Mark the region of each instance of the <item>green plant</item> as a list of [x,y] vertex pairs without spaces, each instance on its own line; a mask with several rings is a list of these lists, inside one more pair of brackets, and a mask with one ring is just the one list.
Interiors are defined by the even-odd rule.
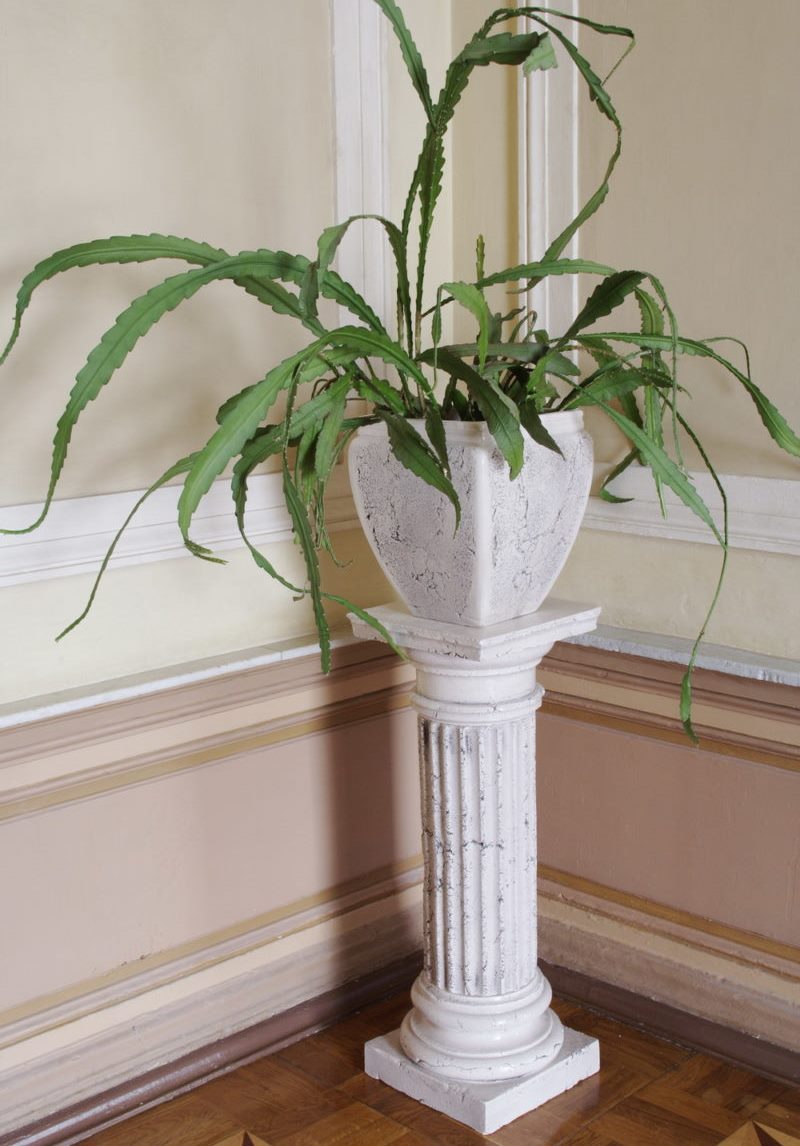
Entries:
[[[611,478],[636,459],[651,467],[659,489],[667,485],[713,532],[727,557],[727,508],[719,525],[690,481],[680,456],[681,435],[693,440],[717,485],[717,475],[681,409],[677,367],[681,355],[712,357],[749,393],[769,434],[781,448],[800,457],[800,440],[750,377],[717,351],[717,340],[683,338],[661,283],[651,274],[561,257],[574,233],[603,203],[621,150],[622,127],[606,86],[547,8],[528,6],[494,11],[449,66],[439,98],[433,99],[423,61],[395,0],[377,0],[395,35],[427,121],[423,143],[399,224],[378,216],[352,217],[323,231],[314,258],[264,248],[234,255],[201,242],[160,235],[113,237],[72,246],[41,261],[20,285],[12,334],[0,362],[10,353],[35,289],[58,273],[85,265],[175,259],[191,265],[133,301],[88,356],[56,428],[48,489],[40,516],[22,533],[35,529],[46,517],[65,461],[73,428],[88,403],[98,396],[135,345],[163,316],[211,282],[225,279],[309,331],[309,345],[270,368],[261,380],[229,398],[217,412],[217,428],[205,444],[177,462],[154,482],[122,526],[117,539],[145,498],[162,485],[181,479],[178,519],[185,546],[200,559],[219,560],[191,538],[192,516],[215,480],[233,463],[231,488],[238,527],[256,563],[293,592],[311,596],[325,669],[331,663],[325,601],[342,601],[321,589],[318,553],[331,547],[325,528],[324,495],[327,482],[351,435],[365,422],[384,421],[394,453],[407,468],[451,499],[458,523],[459,501],[450,480],[444,426],[447,419],[485,420],[514,478],[523,463],[523,431],[548,448],[557,449],[540,417],[545,411],[598,406],[626,435],[632,447]],[[475,68],[497,65],[520,67],[526,72],[555,66],[557,47],[577,70],[599,114],[613,125],[616,141],[600,185],[538,261],[486,274],[483,241],[478,239],[476,276],[473,282],[448,282],[426,295],[426,264],[445,163],[444,137]],[[286,503],[308,572],[306,586],[291,585],[246,538],[245,517],[248,477],[271,456],[280,459]],[[397,291],[396,330],[391,334],[365,298],[331,268],[339,244],[358,217],[383,230],[394,256]],[[568,329],[554,335],[538,328],[530,302],[538,285],[551,275],[597,275],[600,281]],[[478,323],[474,343],[442,345],[442,309],[456,302]],[[640,322],[637,330],[597,331],[596,326],[631,298],[638,304]],[[318,307],[320,296],[346,308],[356,321],[334,329],[323,324]],[[491,312],[488,288],[504,285],[525,303],[504,315]],[[596,35],[619,37],[630,51],[634,41],[631,30],[567,16]],[[690,734],[691,674],[697,643],[683,685],[681,713]],[[84,612],[64,632],[86,617],[117,540],[104,560]],[[590,372],[582,377],[573,360],[580,353],[593,360]],[[496,30],[525,17],[529,31]],[[287,411],[278,418],[272,408],[285,395]],[[411,266],[412,226],[419,242]],[[355,603],[345,605],[376,625]],[[416,429],[414,419],[424,420],[425,436]],[[360,399],[359,413],[347,405]]]

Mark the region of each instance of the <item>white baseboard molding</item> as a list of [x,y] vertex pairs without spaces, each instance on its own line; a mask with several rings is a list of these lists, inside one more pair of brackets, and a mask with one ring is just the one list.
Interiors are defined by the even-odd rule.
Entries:
[[781,1047],[796,1049],[800,1044],[800,964],[716,935],[661,918],[584,893],[577,894],[545,879],[540,886],[539,914],[540,958],[566,968]]
[[[363,894],[361,905],[341,914],[320,914],[315,923],[285,921],[279,934],[255,948],[220,959],[209,953],[211,964],[172,980],[173,968],[164,968],[134,995],[125,984],[125,996],[116,1002],[107,998],[86,999],[87,1012],[71,1021],[62,1015],[49,1015],[55,1025],[0,1051],[0,1135],[8,1133],[175,1060],[419,950],[421,943],[421,890],[416,873],[409,873],[404,887],[389,895],[372,888],[373,901]],[[39,1024],[46,1026],[47,1015],[40,1015]]]

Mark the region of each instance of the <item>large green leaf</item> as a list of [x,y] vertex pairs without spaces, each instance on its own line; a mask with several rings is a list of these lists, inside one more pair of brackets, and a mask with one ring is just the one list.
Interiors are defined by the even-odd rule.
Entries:
[[488,350],[490,330],[492,323],[492,316],[487,303],[482,293],[476,286],[463,282],[446,282],[440,287],[440,291],[448,291],[454,299],[471,312],[478,322],[479,329],[477,346],[480,369],[484,366]]
[[316,445],[314,457],[314,469],[318,480],[323,483],[327,480],[336,458],[336,447],[341,432],[349,392],[352,386],[351,378],[346,376],[337,380],[328,389],[330,405],[321,422],[316,438]]
[[239,400],[227,413],[216,431],[197,455],[185,482],[178,505],[178,522],[186,547],[201,557],[207,552],[190,540],[189,531],[193,515],[202,498],[232,459],[237,456],[252,436],[281,391],[289,388],[305,358],[314,361],[313,347],[289,357],[275,367],[258,383],[240,395]]
[[[197,270],[191,270],[169,278],[135,300],[117,319],[113,327],[104,334],[100,342],[91,352],[84,367],[79,371],[66,408],[58,422],[54,440],[50,480],[44,504],[38,519],[25,529],[4,532],[26,533],[37,527],[48,513],[65,459],[75,424],[88,403],[95,399],[136,344],[162,317],[212,281],[258,275],[270,253],[263,259],[255,252],[248,252]],[[309,323],[303,314],[297,298],[275,281],[265,280],[259,286],[269,297],[272,308],[277,312],[295,317],[308,326],[319,328],[319,324]]]
[[[749,375],[742,372],[726,358],[714,351],[707,341],[688,339],[682,336],[674,340],[668,336],[646,335],[627,332],[604,332],[603,339],[637,345],[643,349],[670,350],[676,345],[678,353],[710,358],[724,367],[746,390],[755,404],[761,419],[771,437],[782,449],[796,457],[800,457],[800,438],[791,428],[781,413],[752,380]],[[595,340],[593,336],[583,335],[577,341],[590,348]]]
[[463,61],[468,61],[476,65],[485,66],[492,63],[508,65],[517,65],[525,63],[542,44],[543,36],[537,32],[516,34],[506,32],[492,35],[475,37],[461,52],[459,58]]
[[439,367],[454,378],[463,381],[468,388],[471,398],[478,407],[500,451],[508,463],[512,480],[519,474],[524,461],[524,444],[520,428],[520,416],[516,405],[493,383],[446,348],[426,351],[421,357],[422,361],[431,364],[435,356]]
[[643,272],[633,271],[614,272],[597,285],[584,306],[568,329],[558,341],[558,345],[564,347],[575,335],[601,318],[606,316],[623,303],[626,298],[634,291],[646,276]]
[[401,464],[432,487],[443,493],[453,504],[455,511],[455,529],[460,523],[460,504],[456,492],[441,463],[422,437],[408,421],[385,411],[380,411],[379,416],[386,423],[391,449]]
[[427,75],[422,58],[407,26],[403,15],[395,0],[375,0],[389,21],[399,42],[402,54],[413,85],[418,94],[429,122],[433,116],[433,107]]
[[642,458],[651,469],[655,477],[671,488],[685,505],[710,529],[719,543],[723,545],[723,537],[710,511],[688,477],[660,446],[651,440],[646,431],[642,429],[632,420],[612,406],[596,398],[594,403],[601,407],[610,419],[616,423],[626,436],[637,448]]
[[18,292],[13,330],[8,342],[0,358],[0,365],[4,362],[18,337],[22,318],[35,290],[42,284],[57,275],[70,269],[112,263],[140,262],[168,258],[207,265],[227,257],[225,251],[190,239],[158,234],[117,236],[75,245],[58,251],[40,262],[23,280]]
[[[405,237],[398,226],[383,216],[375,214],[359,214],[350,217],[342,223],[326,228],[322,233],[318,241],[317,274],[314,281],[317,290],[319,287],[319,279],[323,282],[341,242],[350,226],[357,221],[371,221],[379,223],[384,229],[388,238],[395,262],[397,277],[398,309],[404,323],[408,348],[412,349],[412,327],[410,289],[407,260],[407,246]],[[398,329],[398,338],[402,334]]]
[[322,596],[318,558],[311,529],[306,510],[294,484],[287,464],[284,458],[283,475],[283,489],[285,502],[293,524],[293,529],[300,546],[305,562],[316,626],[320,642],[321,662],[323,672],[329,672],[331,664],[330,634]]
[[323,341],[328,344],[355,351],[364,356],[378,358],[413,378],[434,402],[433,392],[429,382],[419,367],[400,345],[385,335],[358,327],[345,326],[326,333]]
[[551,259],[516,265],[480,279],[476,284],[479,288],[516,281],[534,279],[538,282],[547,277],[568,274],[596,274],[606,276],[616,273],[613,267],[587,260],[575,259]]
[[57,635],[56,640],[62,639],[85,619],[92,607],[102,580],[119,542],[127,528],[146,500],[156,491],[190,469],[196,455],[191,453],[177,462],[165,471],[138,499],[122,523],[105,554],[83,611],[63,630]]

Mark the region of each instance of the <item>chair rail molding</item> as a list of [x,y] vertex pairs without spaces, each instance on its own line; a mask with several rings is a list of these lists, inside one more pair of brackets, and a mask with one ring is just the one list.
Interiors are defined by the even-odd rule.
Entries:
[[[519,93],[519,149],[520,257],[524,263],[541,258],[551,241],[579,211],[579,78],[576,68],[560,67],[521,77]],[[538,310],[542,325],[548,329],[567,328],[578,308],[579,294],[578,275],[547,278],[540,286]],[[558,7],[568,16],[580,16],[580,0],[567,0]],[[563,257],[578,258],[579,240],[576,234],[563,252]],[[520,21],[527,29],[527,21],[520,17]]]
[[[800,556],[800,481],[730,474],[719,476],[729,500],[729,542],[731,547]],[[592,496],[584,520],[584,528],[716,545],[716,539],[708,528],[668,489],[663,490],[667,515],[663,517],[652,473],[647,467],[634,465],[614,480],[612,490],[616,496],[633,500],[623,505],[610,503]],[[709,474],[691,473],[691,481],[719,523],[723,520],[720,494]],[[602,477],[608,467],[597,466],[596,476]]]

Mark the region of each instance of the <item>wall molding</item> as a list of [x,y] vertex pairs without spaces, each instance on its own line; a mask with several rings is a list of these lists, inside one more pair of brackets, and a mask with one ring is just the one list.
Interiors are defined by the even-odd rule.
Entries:
[[318,919],[274,926],[277,933],[251,950],[220,956],[213,964],[187,972],[167,966],[135,995],[83,1001],[87,1013],[72,1019],[44,1011],[38,1021],[51,1026],[0,1052],[0,1085],[4,1098],[0,1115],[0,1134],[4,1134],[123,1083],[329,991],[350,980],[417,952],[421,946],[421,888],[415,884],[387,894],[379,885],[361,895],[361,902]]
[[[386,20],[372,0],[331,0],[332,69],[336,157],[335,168],[336,220],[341,221],[358,214],[389,215],[389,178],[387,124],[388,100]],[[386,322],[394,313],[392,277],[383,230],[374,221],[354,224],[337,254],[337,270],[360,291]],[[352,322],[352,315],[342,310],[342,323]]]
[[25,1039],[40,1039],[57,1029],[80,1021],[196,974],[244,957],[283,940],[337,920],[343,920],[344,930],[349,927],[349,917],[376,904],[409,894],[413,900],[422,880],[422,856],[417,855],[403,862],[369,872],[357,878],[266,912],[262,915],[197,939],[71,986],[53,994],[29,1000],[24,1004],[0,1014],[0,1064],[3,1052]]
[[[0,587],[96,572],[121,523],[143,492],[138,490],[55,501],[44,524],[34,533],[1,538]],[[730,505],[730,543],[733,548],[800,556],[800,481],[722,474]],[[632,467],[614,482],[613,493],[636,500],[623,505],[610,504],[595,496],[590,498],[583,524],[584,529],[715,545],[714,535],[667,489],[664,493],[669,516],[663,518],[651,473],[646,467]],[[190,556],[182,541],[176,522],[179,485],[158,489],[141,508],[118,544],[110,569]],[[292,539],[292,526],[283,498],[279,473],[256,475],[250,482],[246,523],[251,540],[260,547]],[[227,480],[218,479],[198,509],[193,530],[194,539],[219,553],[242,548]],[[329,529],[334,532],[360,528],[344,465],[337,468],[331,480],[325,507]],[[37,503],[0,508],[0,524],[4,528],[22,528],[36,518],[40,508]],[[691,479],[717,518],[722,504],[708,474],[693,474]]]
[[[331,675],[321,674],[316,655],[276,661],[234,674],[191,681],[166,692],[131,697],[102,706],[71,710],[42,721],[27,722],[0,732],[0,822],[13,819],[225,760],[241,754],[402,710],[408,706],[412,672],[396,656],[377,645],[377,656],[366,642],[339,649]],[[87,753],[102,748],[102,765],[86,766]],[[173,728],[192,729],[176,741]]]
[[763,941],[754,946],[745,933],[697,926],[704,923],[687,914],[661,909],[645,900],[619,894],[601,885],[543,867],[539,886],[540,954],[544,960],[679,1009],[695,1016],[764,1039],[769,1043],[795,1050],[800,1043],[800,1012],[796,1006],[800,985],[800,952]]
[[[729,500],[730,547],[800,556],[800,481],[739,475],[719,475]],[[651,470],[642,466],[632,466],[612,482],[611,491],[617,496],[636,499],[623,505],[609,503],[597,497],[591,497],[582,528],[717,545],[714,535],[668,488],[663,489],[668,516],[663,518]],[[722,505],[719,493],[708,473],[692,473],[690,479],[720,524],[722,519]],[[601,475],[609,467],[599,467]]]
[[138,1114],[210,1080],[264,1056],[270,1055],[374,1002],[382,1000],[408,988],[419,970],[422,955],[414,953],[384,967],[369,970],[366,974],[240,1031],[200,1048],[176,1060],[29,1124],[10,1136],[0,1137],[0,1146],[69,1146],[85,1140],[88,1134],[104,1130],[134,1114]]
[[[520,260],[525,263],[540,259],[549,244],[577,213],[580,206],[579,169],[579,78],[576,68],[559,67],[520,78],[519,99],[519,153],[522,158],[519,168],[520,236]],[[540,285],[536,298],[540,324],[551,332],[566,329],[579,308],[579,276],[561,276],[547,279]],[[563,12],[576,16],[580,14],[580,0],[566,0],[560,7]],[[576,234],[562,253],[565,258],[578,258],[579,242]],[[529,22],[521,18],[520,24],[529,31]]]
[[[126,517],[144,491],[132,491],[58,500],[54,502],[44,523],[33,533],[1,538],[0,588],[22,583],[97,572],[105,553]],[[184,545],[177,524],[177,504],[181,486],[161,487],[145,502],[122,537],[111,562],[110,569],[190,556]],[[292,536],[292,524],[283,499],[280,473],[256,475],[249,482],[247,525],[250,539],[258,546],[289,540]],[[219,553],[243,547],[236,523],[229,482],[218,478],[198,509],[193,530],[193,539]],[[344,467],[338,466],[331,479],[326,511],[329,528],[336,531],[359,527]],[[39,515],[39,503],[0,508],[0,526],[10,529],[24,528]]]
[[[541,677],[545,690],[543,713],[682,745],[687,743],[677,710],[684,665],[576,642],[562,642],[542,662]],[[704,750],[800,773],[800,707],[797,684],[735,675],[702,667],[695,670],[693,682],[693,721]]]

